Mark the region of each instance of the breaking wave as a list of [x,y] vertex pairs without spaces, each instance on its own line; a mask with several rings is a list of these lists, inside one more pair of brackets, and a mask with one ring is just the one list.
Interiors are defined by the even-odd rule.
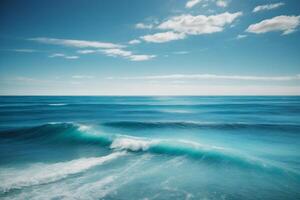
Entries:
[[[197,159],[210,164],[227,165],[255,169],[268,169],[273,170],[290,171],[281,166],[278,166],[261,159],[251,157],[240,153],[240,152],[216,146],[212,146],[184,140],[160,139],[155,139],[127,136],[129,135],[115,135],[93,132],[92,128],[88,126],[71,123],[53,123],[35,127],[4,132],[0,133],[0,137],[3,139],[23,140],[29,142],[51,143],[54,145],[65,144],[74,144],[79,145],[83,143],[90,145],[96,145],[108,148],[114,151],[121,152],[125,150],[131,152],[143,152],[162,155],[173,156],[186,156],[190,158]],[[100,162],[102,162],[103,158],[92,158],[92,159],[83,160],[88,164],[83,166],[78,169],[68,172],[69,173],[73,174],[91,167]],[[65,176],[66,173],[62,173],[52,177],[55,181],[58,176]],[[72,165],[73,160],[68,164]],[[120,154],[111,154],[115,156]],[[81,163],[82,161],[73,161],[77,162]],[[33,182],[36,180],[34,177]],[[66,168],[67,172],[69,168]],[[51,178],[46,178],[50,180]]]

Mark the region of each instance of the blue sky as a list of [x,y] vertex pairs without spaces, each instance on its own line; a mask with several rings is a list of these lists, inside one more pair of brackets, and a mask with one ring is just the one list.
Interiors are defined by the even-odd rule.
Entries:
[[242,0],[105,0],[90,1],[30,0],[24,1],[2,0],[0,9],[0,95],[7,95],[300,95],[300,4],[298,0]]

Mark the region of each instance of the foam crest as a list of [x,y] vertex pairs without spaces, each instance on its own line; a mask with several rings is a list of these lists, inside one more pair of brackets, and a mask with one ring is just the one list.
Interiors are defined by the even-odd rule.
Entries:
[[110,148],[115,149],[123,150],[138,151],[147,151],[154,142],[153,141],[140,139],[134,138],[124,138],[120,137],[122,138],[117,138],[113,140],[112,145],[111,143]]
[[61,180],[71,175],[81,173],[86,171],[95,166],[100,165],[115,159],[126,154],[125,152],[115,152],[105,156],[101,157],[83,158],[66,162],[62,162],[53,164],[36,164],[32,165],[27,168],[21,170],[15,169],[5,169],[1,170],[0,178],[1,180],[0,187],[0,191],[7,192],[13,189],[20,189],[24,187],[45,184]]
[[47,104],[50,106],[64,106],[68,104],[63,103],[53,103],[51,104]]

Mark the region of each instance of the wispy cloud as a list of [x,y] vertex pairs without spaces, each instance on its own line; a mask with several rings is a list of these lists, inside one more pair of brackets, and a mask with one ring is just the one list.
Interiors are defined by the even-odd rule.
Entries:
[[136,39],[129,41],[128,44],[137,44],[141,43],[141,41]]
[[57,53],[49,55],[49,57],[53,58],[56,57],[64,57],[65,55],[61,53]]
[[12,51],[23,53],[30,53],[39,52],[37,50],[33,49],[13,49]]
[[195,6],[200,3],[205,2],[207,3],[205,3],[201,6],[203,7],[207,7],[208,6],[207,2],[208,2],[212,2],[216,4],[216,6],[220,7],[224,7],[224,8],[228,6],[229,2],[228,0],[188,0],[185,6],[187,8],[191,8]]
[[[92,49],[82,49],[75,51],[79,54],[87,54],[100,53],[104,54],[108,56],[117,57],[122,57],[132,61],[144,61],[149,60],[157,56],[153,55],[135,54],[134,55],[131,51],[125,50],[126,46],[117,44],[92,41],[80,40],[61,39],[49,38],[44,38],[38,37],[40,38],[32,38],[28,40],[30,40],[42,43],[49,44],[57,45],[68,46],[76,48],[94,48]],[[67,59],[77,59],[80,57],[78,56],[70,56],[60,53],[56,53],[48,56],[52,58],[57,57],[61,57]],[[130,44],[141,42],[138,40],[132,40]]]
[[119,49],[104,49],[106,50],[102,50],[100,51],[109,56],[113,56],[114,57],[116,56],[127,57],[132,55],[132,52],[130,51]]
[[146,42],[161,43],[167,42],[175,40],[183,39],[187,36],[183,33],[179,33],[170,31],[166,32],[165,32],[153,34],[142,36],[141,35],[141,39],[145,40]]
[[144,61],[149,60],[157,56],[153,55],[144,55],[134,54],[130,51],[119,49],[106,49],[99,52],[101,52],[108,56],[117,57],[122,57],[128,59],[132,61]]
[[60,53],[57,53],[49,55],[50,58],[61,57],[61,58],[70,59],[77,59],[80,57],[78,56],[70,56]]
[[177,52],[173,52],[173,54],[181,55],[188,54],[190,53],[187,51],[175,51]]
[[237,35],[236,39],[239,39],[237,40],[242,39],[247,37],[247,35],[241,34],[240,34],[238,35]]
[[72,78],[75,79],[93,79],[94,77],[95,76],[87,75],[73,75]]
[[185,6],[187,8],[191,8],[200,3],[202,1],[200,0],[191,0],[187,1],[187,2]]
[[96,50],[84,49],[86,50],[78,50],[77,53],[82,54],[90,54],[95,53],[98,51]]
[[59,45],[71,47],[82,48],[123,48],[124,46],[122,45],[110,43],[94,41],[79,40],[67,39],[60,39],[43,37],[40,37],[36,38],[32,38],[28,39],[30,40],[42,43],[55,45]]
[[63,58],[70,59],[78,59],[80,57],[78,56],[66,56]]
[[200,79],[198,80],[205,79],[221,79],[247,81],[283,81],[300,80],[300,74],[292,76],[253,76],[233,75],[226,75],[206,74],[171,74],[169,75],[146,76],[142,76],[122,77],[109,77],[106,79],[113,79],[134,80],[165,80],[163,79],[170,80],[195,79]]
[[285,5],[283,2],[279,2],[279,3],[270,4],[260,5],[255,7],[252,12],[257,12],[266,10],[270,10],[278,8]]
[[128,58],[132,61],[144,61],[152,59],[156,57],[156,55],[132,55]]
[[227,0],[217,0],[216,3],[217,6],[222,7],[227,7],[229,3]]
[[141,39],[146,40],[144,41],[151,42],[160,43],[167,42],[175,40],[184,39],[188,35],[195,35],[210,34],[223,31],[226,25],[233,23],[236,19],[242,15],[242,12],[238,12],[234,13],[225,12],[220,14],[207,16],[205,15],[198,15],[194,16],[189,14],[177,16],[175,16],[163,22],[154,28],[164,30],[168,30],[167,32],[157,33],[149,35],[142,36]]
[[264,20],[258,23],[250,25],[246,30],[248,32],[259,34],[275,31],[279,31],[283,32],[283,35],[287,35],[297,30],[296,29],[300,24],[300,16],[290,16],[282,15],[273,18]]
[[137,23],[135,26],[135,28],[140,29],[152,29],[153,28],[153,24],[147,24],[141,23]]

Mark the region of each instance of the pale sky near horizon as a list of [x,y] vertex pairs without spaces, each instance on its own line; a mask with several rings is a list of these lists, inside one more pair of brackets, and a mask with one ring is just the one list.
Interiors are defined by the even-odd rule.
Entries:
[[300,1],[296,0],[175,0],[77,0],[72,1],[50,0],[2,0],[0,6],[0,95],[300,95]]

